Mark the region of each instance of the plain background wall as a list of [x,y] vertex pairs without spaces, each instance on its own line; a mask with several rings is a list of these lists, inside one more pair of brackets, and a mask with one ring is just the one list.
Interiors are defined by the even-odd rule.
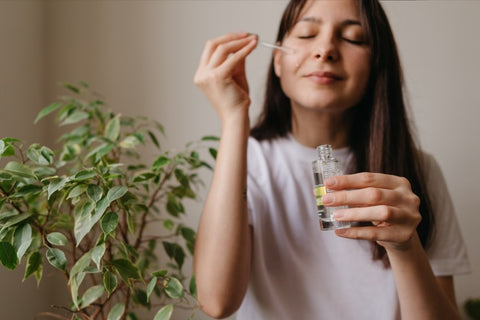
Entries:
[[[199,90],[194,87],[192,80],[204,43],[208,39],[230,31],[243,30],[260,34],[261,40],[274,41],[278,22],[286,1],[212,0],[103,1],[57,0],[1,0],[0,6],[0,137],[13,136],[32,142],[53,143],[54,131],[48,121],[33,126],[33,120],[38,111],[60,93],[56,83],[86,81],[106,98],[109,107],[124,114],[149,116],[163,123],[167,132],[169,147],[177,148],[204,135],[219,134],[220,128],[216,115]],[[480,94],[478,77],[480,73],[478,31],[480,27],[480,1],[383,1],[395,34],[403,63],[412,112],[422,146],[436,157],[445,174],[469,251],[473,273],[456,277],[457,299],[460,305],[469,297],[480,297],[480,254],[477,248],[480,219],[475,201],[478,192],[480,148],[477,140],[480,136]],[[23,272],[11,272],[0,269],[0,317],[13,320],[32,319],[35,313],[46,310],[50,304],[62,299],[63,284],[49,274],[38,291],[32,278],[20,285]],[[247,68],[253,102],[251,113],[253,119],[258,113],[262,98],[262,88],[271,53],[268,49],[259,47],[248,59]],[[189,224],[196,227],[201,209],[200,203],[192,205]],[[208,319],[199,313],[196,319]],[[176,314],[177,319],[186,318],[181,314]],[[204,174],[208,184],[210,175]]]

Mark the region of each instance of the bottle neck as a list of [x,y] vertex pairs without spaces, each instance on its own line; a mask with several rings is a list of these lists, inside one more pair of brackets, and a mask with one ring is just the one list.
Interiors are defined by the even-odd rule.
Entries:
[[328,160],[332,158],[332,149],[331,145],[321,145],[317,147],[317,150],[319,158],[324,161]]

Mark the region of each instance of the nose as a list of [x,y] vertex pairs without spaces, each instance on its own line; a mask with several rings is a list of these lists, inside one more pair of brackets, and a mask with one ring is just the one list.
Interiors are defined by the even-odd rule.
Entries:
[[336,58],[337,55],[332,51],[322,50],[320,53],[320,49],[315,55],[315,58],[319,60],[326,61],[334,61],[338,58]]
[[333,37],[329,36],[330,37],[324,37],[326,38],[320,40],[315,44],[315,48],[313,52],[314,56],[314,58],[323,62],[330,61],[330,62],[335,61],[339,58],[339,54],[334,41]]

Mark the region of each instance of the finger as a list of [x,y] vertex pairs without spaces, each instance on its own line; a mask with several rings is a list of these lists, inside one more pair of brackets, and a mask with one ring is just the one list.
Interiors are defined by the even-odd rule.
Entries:
[[227,59],[231,60],[235,57],[233,64],[237,64],[240,59],[245,59],[248,54],[253,50],[256,44],[256,36],[253,35],[246,38],[231,41],[219,44],[213,53],[207,65],[211,67],[216,67],[224,63]]
[[404,193],[387,189],[368,187],[368,188],[330,192],[326,194],[321,198],[324,205],[332,207],[345,205],[359,207],[381,205],[398,205],[404,201]]
[[336,235],[346,238],[354,239],[358,239],[381,242],[398,243],[403,243],[407,241],[412,238],[415,232],[415,229],[399,228],[386,227],[368,226],[361,227],[354,227],[342,229],[335,230]]
[[219,44],[238,39],[244,38],[248,36],[249,34],[245,32],[239,32],[237,33],[229,33],[207,41],[204,49],[201,56],[200,60],[200,64],[207,65],[213,53],[216,49]]
[[334,218],[339,221],[364,222],[366,221],[379,223],[380,222],[386,222],[394,224],[401,223],[406,219],[401,214],[400,209],[394,207],[383,205],[376,206],[359,208],[338,209],[334,211]]
[[330,189],[334,190],[349,189],[357,189],[361,188],[372,187],[388,189],[405,188],[410,189],[410,183],[406,178],[387,174],[366,172],[353,174],[331,177],[325,180],[325,186]]

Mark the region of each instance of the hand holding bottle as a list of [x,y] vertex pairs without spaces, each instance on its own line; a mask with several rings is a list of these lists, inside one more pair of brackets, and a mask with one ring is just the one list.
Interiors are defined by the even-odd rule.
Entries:
[[335,206],[348,205],[348,209],[337,210],[334,215],[335,219],[341,221],[372,222],[373,226],[354,227],[347,229],[337,230],[336,234],[343,237],[376,241],[387,249],[406,249],[412,244],[412,239],[416,239],[416,229],[421,219],[419,211],[419,197],[413,193],[409,181],[402,177],[377,173],[358,173],[356,174],[333,177],[325,181],[326,187],[336,192],[326,194],[323,198],[323,204],[327,206]]

